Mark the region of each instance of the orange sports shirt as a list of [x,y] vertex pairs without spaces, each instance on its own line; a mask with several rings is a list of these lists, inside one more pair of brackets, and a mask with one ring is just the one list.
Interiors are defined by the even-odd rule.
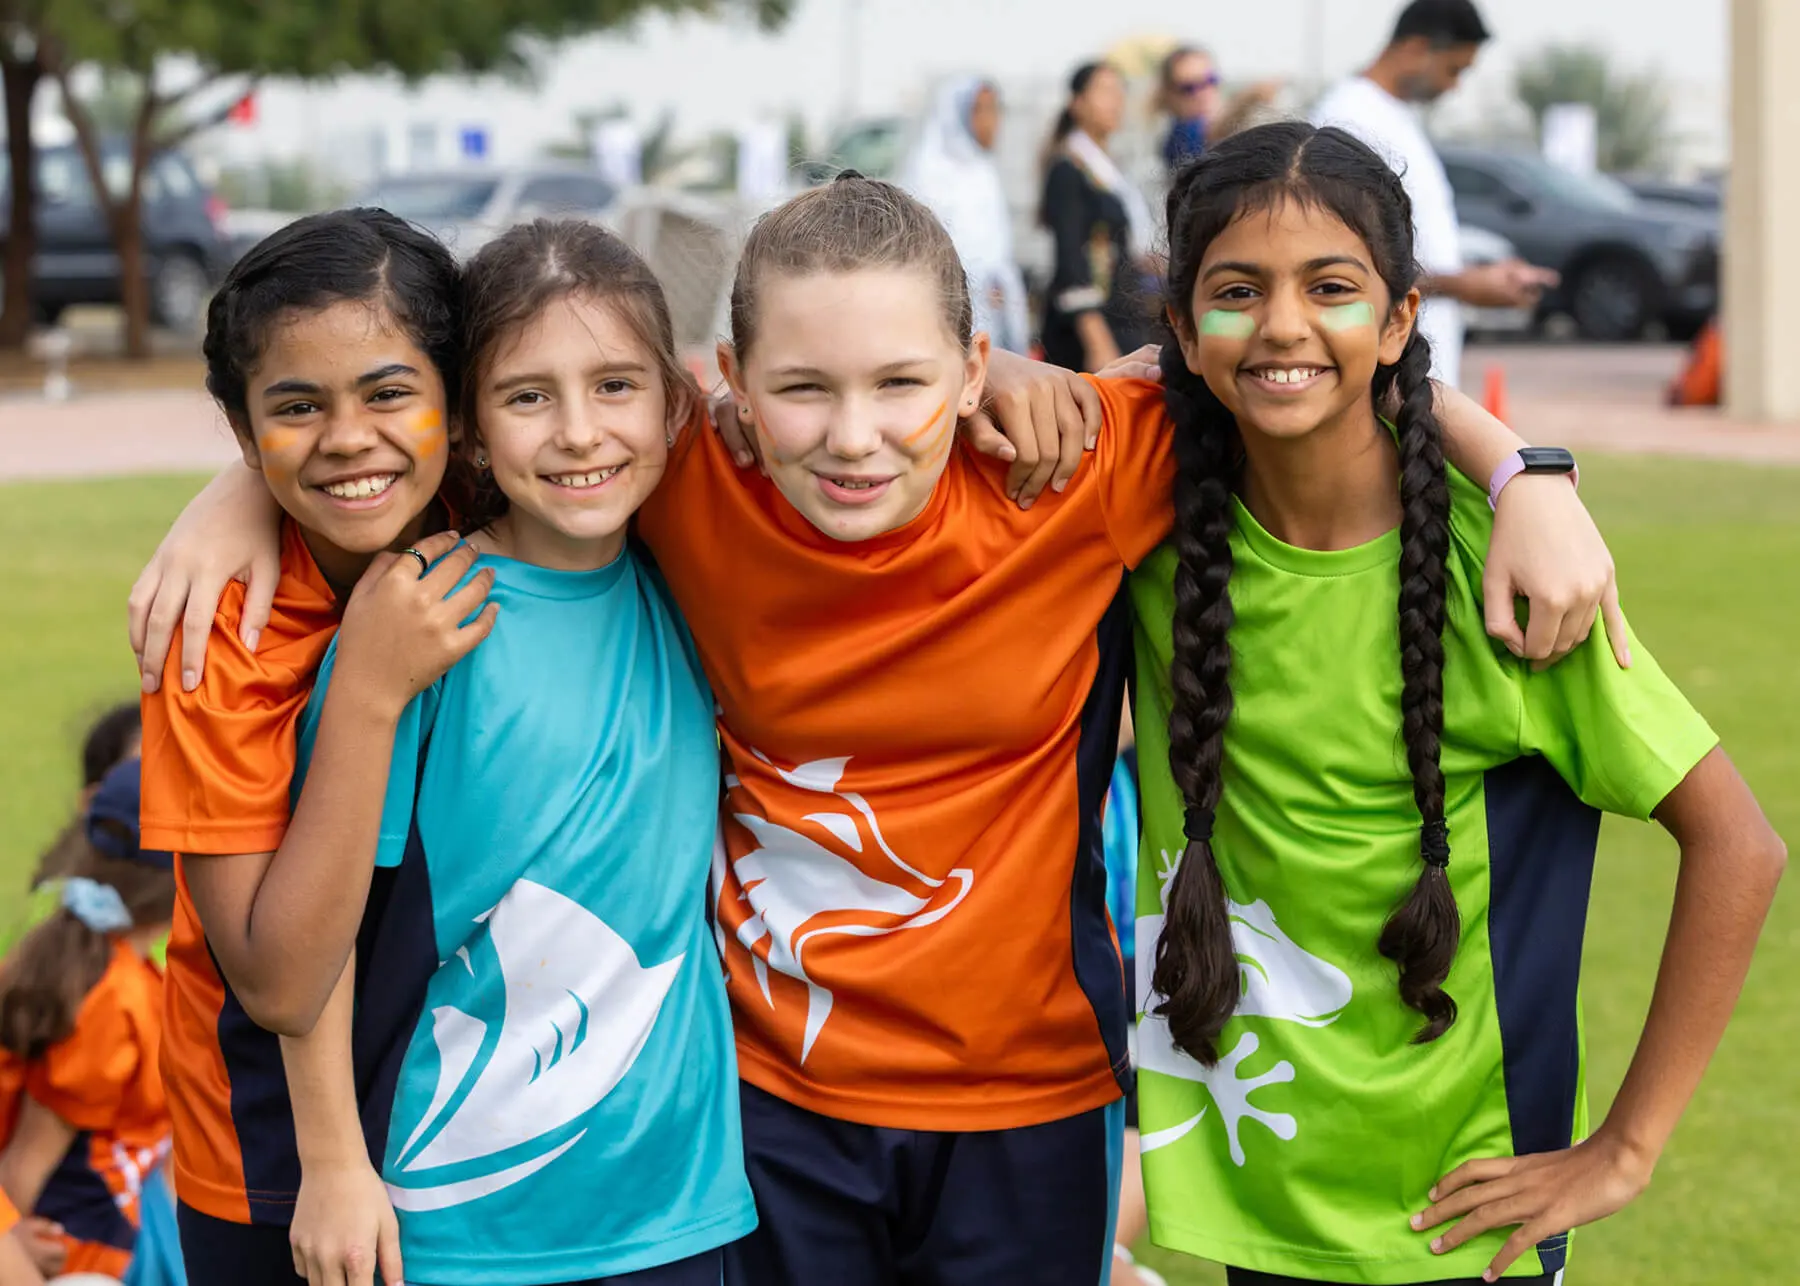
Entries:
[[[65,1271],[122,1276],[130,1262],[139,1224],[141,1186],[167,1154],[171,1125],[158,1063],[162,1018],[163,974],[122,940],[115,941],[107,969],[78,1010],[73,1032],[34,1061],[19,1066],[16,1057],[0,1051],[0,1083],[16,1087],[77,1131],[76,1138],[36,1202],[35,1213],[63,1226],[69,1244]],[[0,1120],[9,1133],[16,1118],[17,1103],[0,1103]]]
[[763,476],[737,469],[716,434],[699,422],[686,430],[639,525],[683,610],[715,692],[727,761],[725,847],[715,870],[717,924],[728,971],[742,1077],[792,1103],[835,1118],[903,1129],[984,1130],[1043,1123],[1111,1103],[1128,1073],[1120,961],[1107,914],[1099,826],[1130,658],[1129,610],[1117,599],[1123,577],[1169,533],[1174,452],[1158,385],[1098,384],[1108,420],[1099,444],[1066,488],[1023,511],[1003,494],[1004,466],[956,449],[924,513],[903,528],[865,543],[842,544],[816,532]]
[[192,694],[180,690],[178,637],[160,690],[143,698],[141,841],[145,848],[175,852],[178,898],[167,958],[167,1000],[162,1063],[174,1125],[174,1178],[179,1199],[201,1212],[230,1222],[288,1223],[299,1184],[299,1168],[278,1038],[251,1022],[216,965],[188,893],[183,856],[265,853],[279,848],[291,815],[290,793],[295,764],[295,732],[317,669],[339,623],[338,604],[294,523],[283,521],[280,576],[271,617],[254,655],[238,639],[244,586],[230,584],[218,608],[203,682]]

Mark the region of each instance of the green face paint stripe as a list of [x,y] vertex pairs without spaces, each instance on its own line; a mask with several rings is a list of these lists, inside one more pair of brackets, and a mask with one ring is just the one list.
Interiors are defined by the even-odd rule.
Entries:
[[1256,330],[1255,320],[1249,313],[1220,309],[1212,309],[1203,314],[1201,321],[1201,331],[1203,335],[1234,339],[1248,339]]
[[1361,327],[1372,327],[1375,323],[1375,313],[1371,305],[1365,301],[1321,309],[1321,321],[1329,330],[1340,331]]

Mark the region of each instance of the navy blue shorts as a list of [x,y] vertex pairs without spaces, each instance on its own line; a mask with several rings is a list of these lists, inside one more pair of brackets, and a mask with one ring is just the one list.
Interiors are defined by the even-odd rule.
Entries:
[[280,1225],[235,1223],[204,1214],[183,1203],[177,1203],[177,1227],[189,1286],[243,1286],[250,1282],[262,1286],[304,1286],[305,1279],[294,1273],[288,1226]]
[[1124,1101],[1059,1121],[991,1132],[926,1132],[859,1125],[815,1114],[744,1083],[742,1109],[747,1171],[758,1208],[759,1228],[725,1250],[727,1286],[992,1286],[996,1283],[1030,1283],[1034,1286],[1098,1286],[1110,1272]]

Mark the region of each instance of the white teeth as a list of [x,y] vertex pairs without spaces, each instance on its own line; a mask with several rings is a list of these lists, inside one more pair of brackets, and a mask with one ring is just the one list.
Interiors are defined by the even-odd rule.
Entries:
[[553,475],[549,479],[553,484],[574,489],[579,489],[595,487],[619,473],[626,466],[622,465],[580,473]]
[[1322,368],[1288,368],[1278,369],[1272,368],[1261,371],[1261,377],[1271,383],[1286,384],[1303,382],[1319,374]]
[[322,489],[335,498],[352,499],[369,498],[383,493],[397,480],[398,474],[383,474],[364,477],[339,483],[327,484]]
[[869,489],[877,485],[876,480],[864,480],[834,479],[835,484],[845,489],[854,490],[860,490]]

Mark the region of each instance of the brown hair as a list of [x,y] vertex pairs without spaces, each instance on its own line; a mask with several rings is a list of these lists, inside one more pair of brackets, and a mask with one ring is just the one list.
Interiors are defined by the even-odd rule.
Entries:
[[[88,927],[66,907],[59,907],[50,917],[27,933],[0,964],[0,1046],[23,1060],[36,1059],[73,1032],[76,1016],[87,996],[104,974],[112,954],[111,937]],[[83,851],[71,861],[67,874],[109,885],[119,893],[136,926],[163,924],[173,918],[176,890],[174,873],[144,862],[106,857],[97,851],[81,831]],[[135,837],[120,824],[103,821],[96,824],[117,828],[125,842],[135,844]]]
[[466,355],[461,402],[462,432],[446,479],[462,530],[477,530],[504,514],[508,503],[485,471],[475,467],[480,387],[504,342],[555,302],[575,295],[612,304],[657,362],[664,387],[670,427],[684,423],[692,413],[699,392],[677,353],[670,311],[661,284],[642,257],[618,236],[588,221],[539,219],[515,226],[483,247],[467,266],[464,278],[463,351]]
[[948,232],[927,207],[894,185],[846,170],[830,183],[801,194],[759,218],[746,240],[732,289],[730,319],[733,345],[741,363],[755,338],[757,290],[768,273],[802,276],[877,268],[918,268],[934,275],[940,288],[946,328],[965,351],[973,339],[973,317],[966,272]]

